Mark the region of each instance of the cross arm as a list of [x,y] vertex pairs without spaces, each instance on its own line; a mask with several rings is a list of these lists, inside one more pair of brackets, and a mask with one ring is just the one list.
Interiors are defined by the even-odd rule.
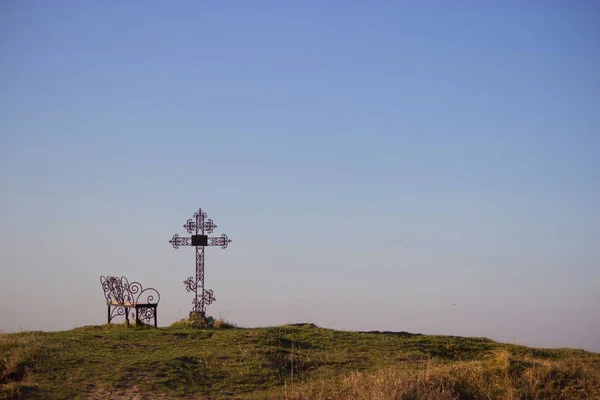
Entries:
[[231,243],[232,240],[228,238],[227,234],[223,234],[219,237],[210,237],[208,238],[210,242],[209,242],[208,246],[220,246],[224,249],[227,248],[228,244]]
[[[218,237],[208,237],[209,242],[208,242],[207,246],[220,246],[224,249],[228,247],[228,245],[232,240],[228,238],[227,234],[223,234]],[[176,233],[169,242],[172,244],[173,248],[177,249],[181,246],[192,246],[192,237],[181,237]]]
[[191,244],[191,237],[181,237],[177,234],[175,234],[169,242],[170,243],[172,244],[173,248],[177,249],[181,246],[190,246]]

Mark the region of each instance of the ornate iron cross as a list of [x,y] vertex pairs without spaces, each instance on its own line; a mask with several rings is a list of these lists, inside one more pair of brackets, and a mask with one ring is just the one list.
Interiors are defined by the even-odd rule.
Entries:
[[226,234],[215,237],[208,237],[207,234],[213,233],[214,229],[217,228],[212,219],[208,219],[206,213],[199,209],[183,226],[192,237],[181,237],[176,233],[169,242],[176,250],[181,246],[196,246],[196,275],[195,279],[190,276],[183,282],[188,292],[193,291],[195,295],[193,302],[193,310],[189,315],[196,314],[203,318],[205,317],[206,305],[209,305],[216,300],[212,290],[206,290],[204,284],[204,250],[205,246],[221,246],[224,250],[231,241]]

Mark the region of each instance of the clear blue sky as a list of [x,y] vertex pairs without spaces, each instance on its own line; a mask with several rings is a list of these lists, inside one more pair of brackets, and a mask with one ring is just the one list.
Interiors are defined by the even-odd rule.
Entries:
[[181,282],[195,270],[193,249],[173,250],[167,241],[200,206],[233,241],[228,249],[208,248],[206,282],[218,299],[208,310],[247,327],[306,321],[337,329],[388,330],[478,336],[538,346],[568,346],[600,351],[600,6],[594,1],[439,1],[371,2],[193,1],[163,2],[3,1],[0,8],[0,329],[5,331],[66,329],[106,321],[99,275],[121,274],[161,290],[160,326],[187,316],[192,298]]

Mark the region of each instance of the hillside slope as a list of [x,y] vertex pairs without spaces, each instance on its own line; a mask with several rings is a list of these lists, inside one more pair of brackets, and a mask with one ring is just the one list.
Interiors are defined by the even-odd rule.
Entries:
[[488,339],[416,335],[405,333],[363,333],[329,330],[310,325],[289,325],[278,327],[250,329],[214,329],[125,327],[120,325],[86,327],[60,332],[30,332],[0,335],[0,399],[133,398],[163,399],[178,398],[221,399],[230,398],[351,399],[393,399],[426,398],[430,399],[539,398],[600,398],[600,354],[564,349],[554,350],[536,349],[497,343]]

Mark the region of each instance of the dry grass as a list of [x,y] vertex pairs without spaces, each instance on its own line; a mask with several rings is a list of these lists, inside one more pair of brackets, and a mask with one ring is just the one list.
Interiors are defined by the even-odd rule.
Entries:
[[214,323],[214,329],[228,329],[235,328],[235,325],[226,321],[222,319],[216,319]]
[[330,330],[307,324],[293,324],[280,327],[223,329],[227,326],[223,317],[215,321],[218,329],[202,327],[204,321],[184,320],[168,328],[153,329],[145,326],[105,325],[84,327],[62,332],[28,332],[0,335],[0,399],[65,399],[69,398],[160,399],[176,398],[205,399],[357,399],[600,399],[600,354],[568,349],[537,349],[497,343],[485,338],[468,338],[385,332],[362,333]]
[[[19,337],[17,341],[11,341],[11,345],[15,349],[6,356],[0,356],[0,384],[4,384],[10,381],[15,382],[22,380],[28,370],[32,368],[43,349],[43,340],[38,336],[30,334]],[[3,334],[0,338],[0,346],[3,341],[8,341],[7,336]]]
[[91,400],[104,400],[108,399],[115,400],[167,400],[172,399],[172,397],[159,393],[154,393],[150,394],[142,392],[136,385],[131,388],[117,390],[105,387],[96,387],[85,397]]
[[[16,340],[10,340],[10,345],[13,349],[7,356],[0,355],[0,397],[5,395],[12,399],[26,399],[30,393],[37,391],[37,385],[23,382],[23,380],[30,371],[34,369],[36,361],[41,357],[44,349],[44,341],[38,335],[32,334],[26,334],[21,336]],[[4,345],[9,342],[8,335],[0,335],[0,346]]]
[[178,328],[209,329],[231,329],[236,327],[234,324],[227,321],[221,316],[216,319],[210,316],[205,318],[203,318],[196,316],[190,316],[190,317],[177,321],[171,325],[171,328]]
[[540,359],[516,359],[506,349],[496,350],[487,360],[444,363],[429,359],[419,368],[410,369],[399,365],[382,369],[375,373],[355,372],[337,380],[319,381],[293,387],[287,387],[283,397],[292,400],[327,400],[331,399],[376,400],[424,399],[432,400],[475,399],[504,399],[508,400],[529,399],[600,399],[600,371],[598,366],[578,360],[551,361]]

